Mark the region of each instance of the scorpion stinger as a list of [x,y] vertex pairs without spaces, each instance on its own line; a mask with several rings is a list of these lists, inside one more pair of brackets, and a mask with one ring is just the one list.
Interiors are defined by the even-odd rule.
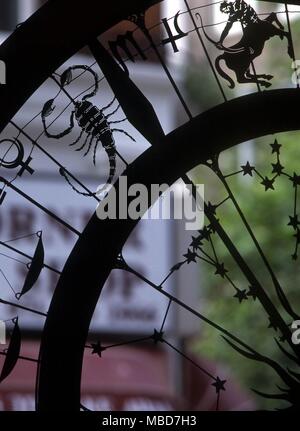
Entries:
[[[98,79],[97,75],[92,69],[87,66],[74,66],[67,69],[61,76],[61,86],[64,92],[73,103],[75,109],[71,112],[70,121],[70,126],[63,132],[56,134],[51,134],[47,129],[45,118],[51,114],[54,109],[53,105],[54,99],[47,101],[44,106],[41,115],[45,133],[47,137],[51,138],[58,139],[69,134],[74,127],[74,116],[81,131],[79,137],[72,143],[68,146],[73,146],[80,141],[84,133],[87,133],[82,145],[75,150],[80,151],[87,147],[83,155],[84,157],[91,151],[94,142],[93,157],[93,164],[96,165],[96,154],[99,143],[101,143],[108,157],[110,169],[106,185],[99,192],[90,194],[79,191],[71,184],[63,169],[60,172],[65,178],[73,189],[80,194],[87,196],[94,196],[104,190],[112,181],[114,177],[116,169],[116,154],[117,152],[113,132],[121,133],[125,135],[135,142],[135,139],[123,129],[111,128],[111,124],[118,124],[126,121],[126,118],[115,121],[109,121],[109,118],[113,116],[120,108],[120,104],[110,113],[105,114],[104,112],[111,108],[115,101],[116,97],[106,106],[100,109],[85,99],[87,99],[94,96],[98,90]],[[84,69],[93,74],[95,81],[94,90],[86,95],[80,100],[75,101],[63,87],[72,81],[72,70]]]
[[91,98],[96,95],[97,92],[99,87],[99,82],[97,73],[90,67],[85,65],[74,65],[65,70],[61,76],[61,86],[63,87],[71,83],[73,79],[72,78],[72,71],[77,70],[81,70],[85,71],[83,73],[88,72],[93,75],[94,81],[94,89],[89,93],[84,96],[83,99],[84,100]]

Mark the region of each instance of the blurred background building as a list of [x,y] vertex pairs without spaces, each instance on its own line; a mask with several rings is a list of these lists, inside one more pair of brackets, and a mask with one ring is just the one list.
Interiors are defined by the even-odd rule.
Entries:
[[[146,342],[105,350],[101,358],[87,349],[83,370],[82,389],[82,403],[93,410],[161,410],[184,409],[215,410],[215,392],[210,380],[188,361],[166,346]],[[89,342],[101,341],[104,346],[144,337],[160,329],[168,304],[166,299],[127,272],[115,270],[110,276],[93,319]],[[135,230],[124,250],[124,258],[146,277],[159,284],[172,266],[180,260],[190,241],[190,233],[185,231],[181,222],[142,220]],[[54,268],[61,269],[76,240],[74,235],[14,193],[9,192],[1,206],[0,221],[0,233],[2,240],[10,240],[42,230],[46,254],[45,261]],[[35,151],[32,163],[33,175],[26,174],[18,181],[23,190],[79,230],[83,228],[95,209],[95,203],[74,193],[58,173],[57,169],[41,154]],[[134,79],[153,103],[166,133],[185,121],[184,115],[154,55],[149,50],[146,63],[136,55],[133,73]],[[36,364],[21,359],[12,374],[0,386],[0,410],[33,410]],[[201,328],[199,321],[173,304],[164,327],[165,334],[176,348],[187,354],[214,375],[228,375],[227,370],[195,353],[188,351],[189,340],[198,335]],[[39,142],[93,190],[104,180],[108,168],[105,154],[101,154],[95,171],[91,171],[91,159],[80,157],[66,145],[71,138],[60,142],[41,137]],[[21,355],[31,358],[38,358],[39,340],[44,318],[0,304],[0,318],[6,320],[18,315],[23,337]],[[201,279],[198,266],[189,266],[174,274],[164,288],[189,305],[201,309]],[[0,0],[0,27],[3,40],[20,23],[29,17],[45,1],[31,0]],[[44,269],[42,275],[31,292],[21,301],[24,306],[46,312],[57,281],[57,274]],[[36,115],[57,89],[50,79],[35,94],[17,116],[18,124],[24,125]],[[178,42],[180,52],[175,56],[168,46],[162,53],[174,72],[179,86],[185,87],[185,69],[181,67],[194,49],[193,43],[185,39]],[[137,141],[132,143],[122,137],[117,140],[118,148],[127,161],[131,161],[146,149],[148,144],[129,124],[127,130]],[[233,382],[220,403],[221,410],[254,408],[252,402]],[[18,291],[27,273],[26,266],[1,256],[1,266],[11,286]],[[147,17],[147,26],[151,27],[184,7],[183,2],[173,1],[153,7]],[[61,67],[61,71],[74,64],[93,64],[89,51],[85,49]],[[32,236],[11,243],[31,256],[36,246],[36,237]],[[104,83],[95,99],[95,104],[102,106],[112,99],[112,92]],[[71,88],[75,95],[91,84],[90,76],[86,74]],[[26,129],[29,136],[37,137],[42,129],[39,115]],[[107,42],[112,41],[128,27],[122,23],[103,37]],[[1,298],[16,301],[8,285],[2,279]],[[56,121],[53,131],[64,130],[68,117],[68,111]],[[57,113],[65,109],[66,101],[62,96],[56,103]],[[162,36],[162,27],[158,26],[153,36],[159,41]],[[137,34],[136,41],[143,45],[143,35]],[[211,19],[210,12],[203,11],[203,19]],[[119,174],[124,168],[121,163],[118,167]],[[24,142],[25,147],[29,149],[29,142]]]

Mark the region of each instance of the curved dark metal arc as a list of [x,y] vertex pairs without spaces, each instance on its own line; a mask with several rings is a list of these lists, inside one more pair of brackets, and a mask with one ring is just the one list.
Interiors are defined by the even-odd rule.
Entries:
[[49,1],[27,20],[18,27],[10,37],[6,39],[0,47],[0,59],[5,62],[6,67],[7,83],[0,86],[0,132],[23,105],[26,101],[52,73],[66,61],[92,40],[128,16],[146,9],[163,0],[129,0],[118,2],[115,8],[105,6],[103,1],[93,0],[76,1],[72,0],[47,0]]
[[[47,0],[49,1],[27,20],[18,27],[10,37],[6,39],[0,47],[0,59],[6,63],[7,85],[0,85],[0,133],[27,100],[51,74],[67,60],[96,37],[123,19],[130,15],[146,9],[151,6],[165,0],[129,0],[118,2],[117,7],[104,7],[103,1],[93,0],[76,1],[72,0]],[[286,3],[300,5],[300,0],[290,0]],[[272,0],[272,3],[285,3],[282,1]]]
[[[37,408],[42,411],[61,410],[80,411],[80,390],[81,370],[85,343],[90,323],[103,286],[124,244],[137,222],[132,220],[100,220],[94,214],[78,240],[66,263],[52,299],[42,338],[40,357],[38,403]],[[296,107],[300,104],[300,89],[284,89],[265,92],[242,97],[226,103],[226,109],[223,104],[202,114],[168,135],[161,144],[150,148],[131,164],[126,171],[128,185],[139,183],[143,184],[150,190],[153,183],[161,184],[166,183],[170,185],[194,167],[226,149],[256,137],[291,130],[300,129],[300,122]],[[115,186],[118,192],[118,181]]]
[[[94,215],[89,223],[70,256],[60,279],[51,304],[49,318],[46,323],[42,344],[42,365],[40,371],[39,402],[39,410],[80,410],[80,383],[83,348],[90,320],[103,285],[112,267],[112,263],[136,223],[129,221],[100,223]],[[103,7],[103,3],[98,0],[86,0],[82,3],[71,0],[49,0],[41,9],[15,31],[0,47],[0,57],[7,65],[7,84],[0,86],[0,132],[36,89],[63,63],[96,36],[111,27],[123,18],[159,2],[161,0],[130,0],[119,2],[117,8]],[[212,129],[216,126],[212,113],[190,122],[190,132],[185,127],[167,137],[164,147],[158,150],[154,148],[136,161],[127,174],[134,183],[140,178],[141,182],[172,182],[195,164],[208,158],[215,152],[238,143],[257,134],[274,133],[282,130],[297,129],[293,111],[285,104],[286,111],[282,116],[286,121],[285,125],[268,115],[256,104],[256,108],[261,116],[256,134],[248,121],[241,121],[237,106],[231,105],[231,117],[227,117],[227,110],[222,110],[225,116],[219,124],[219,130],[223,127],[226,132],[240,120],[239,127],[246,127],[240,135],[236,129],[231,143],[218,136],[202,135],[201,154],[194,158],[196,143],[187,155],[184,150],[181,158],[177,158],[179,152],[170,148],[173,142],[177,146],[188,139],[197,141],[199,132],[198,127],[207,126],[207,121],[212,121]],[[272,100],[287,103],[288,93],[275,96]],[[265,107],[272,101],[270,92],[265,99],[260,99]],[[157,170],[153,177],[152,163],[155,163]],[[299,103],[299,94],[290,96]],[[275,115],[280,112],[281,105],[277,105]],[[299,0],[293,0],[290,4],[300,4]],[[245,108],[242,113],[246,116]],[[285,115],[289,111],[290,117]]]

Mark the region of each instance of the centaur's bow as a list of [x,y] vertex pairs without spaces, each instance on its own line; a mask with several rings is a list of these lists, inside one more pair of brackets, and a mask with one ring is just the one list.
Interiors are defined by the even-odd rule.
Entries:
[[201,27],[203,31],[206,38],[214,45],[219,49],[229,53],[239,53],[245,51],[245,47],[238,48],[234,48],[224,47],[222,44],[221,48],[218,43],[211,38],[206,32],[205,27],[203,23],[202,17],[201,17],[200,13],[196,13],[195,16],[201,20]]

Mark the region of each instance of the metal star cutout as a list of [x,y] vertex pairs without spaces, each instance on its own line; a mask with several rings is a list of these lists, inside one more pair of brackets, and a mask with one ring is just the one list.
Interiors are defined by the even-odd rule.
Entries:
[[209,214],[216,215],[216,212],[217,206],[212,204],[211,202],[208,202],[207,207],[207,211]]
[[154,330],[154,334],[153,332],[152,339],[153,339],[155,344],[158,344],[160,342],[164,343],[163,336],[164,332],[158,332],[155,328]]
[[243,171],[243,176],[248,175],[253,176],[253,173],[252,173],[255,169],[255,167],[251,166],[249,162],[247,162],[246,165],[241,166],[241,167]]
[[203,226],[205,227],[201,230],[199,230],[200,235],[201,239],[204,239],[209,240],[210,235],[211,233],[207,226]]
[[249,286],[249,290],[247,294],[248,297],[252,296],[254,301],[256,300],[257,296],[257,291],[256,287],[252,286]]
[[228,274],[228,270],[225,269],[224,263],[218,263],[214,264],[216,265],[216,270],[215,275],[220,275],[223,279],[225,276],[227,272]]
[[[212,224],[211,224],[208,226],[210,234],[215,234],[216,232],[216,231]],[[219,219],[216,219],[217,222],[219,222]]]
[[296,187],[300,185],[300,175],[297,175],[295,172],[293,176],[293,177],[290,178],[290,179],[293,183],[293,187]]
[[221,390],[225,391],[226,390],[225,388],[225,384],[227,380],[222,380],[218,377],[217,377],[215,382],[211,385],[214,386],[216,389],[216,393],[219,394]]
[[289,216],[290,220],[290,223],[289,221],[288,226],[291,226],[295,229],[293,230],[297,230],[298,226],[300,223],[299,218],[298,220],[298,216],[297,214],[294,216]]
[[200,249],[200,248],[203,244],[200,237],[193,237],[192,235],[192,241],[190,245],[193,249]]
[[282,343],[286,341],[286,339],[284,335],[283,335],[279,337],[279,342],[281,342]]
[[274,183],[274,179],[269,179],[268,177],[264,177],[266,178],[260,183],[265,187],[265,191],[268,191],[270,189],[275,190],[273,185]]
[[274,173],[278,175],[281,175],[283,173],[284,167],[284,165],[283,167],[279,161],[275,164],[272,164],[273,169],[272,173]]
[[92,349],[92,354],[96,354],[100,357],[102,357],[102,353],[106,348],[101,345],[100,341],[96,342],[98,343],[91,343],[91,346],[93,350]]
[[237,289],[237,291],[235,295],[234,294],[234,298],[236,298],[240,301],[238,302],[241,303],[245,300],[248,300],[247,294],[246,292],[248,291],[244,290]]
[[280,152],[280,148],[283,146],[279,144],[276,138],[273,144],[270,144],[270,145],[272,149],[272,154],[275,153],[279,154]]
[[197,254],[194,252],[192,252],[189,248],[187,254],[183,255],[187,260],[187,264],[191,264],[189,263],[194,262],[196,263]]

